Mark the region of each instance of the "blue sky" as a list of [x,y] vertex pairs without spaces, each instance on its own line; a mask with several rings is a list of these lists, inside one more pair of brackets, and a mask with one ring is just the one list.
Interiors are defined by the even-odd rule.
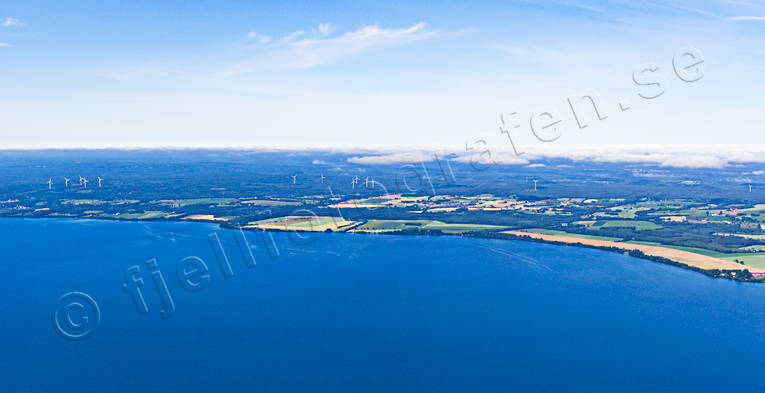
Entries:
[[[0,5],[0,110],[3,128],[1,147],[198,146],[457,146],[480,139],[496,145],[507,144],[507,137],[498,131],[500,114],[514,113],[522,126],[513,135],[515,142],[528,146],[546,145],[529,132],[530,115],[552,110],[563,119],[555,146],[592,146],[614,144],[717,144],[764,145],[761,96],[765,88],[765,5],[754,1],[622,1],[574,1],[366,2],[174,2],[17,2]],[[596,90],[609,117],[578,129],[565,99],[586,90]],[[703,78],[693,84],[679,80],[673,72],[672,60],[679,48],[693,46],[703,54]],[[653,100],[641,99],[631,76],[636,67],[652,62],[659,66],[664,94]],[[619,111],[617,103],[626,101],[631,109]]]

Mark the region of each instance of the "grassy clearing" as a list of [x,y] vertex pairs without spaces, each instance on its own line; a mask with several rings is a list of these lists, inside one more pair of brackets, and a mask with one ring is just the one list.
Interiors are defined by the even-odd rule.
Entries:
[[765,245],[751,245],[753,246],[748,246],[740,248],[740,250],[750,252],[765,251]]
[[593,228],[622,227],[631,228],[635,230],[652,230],[661,228],[661,226],[651,222],[647,221],[631,220],[632,221],[622,220],[609,220],[605,221],[599,221],[595,223],[592,227]]
[[765,235],[755,235],[747,234],[727,233],[714,233],[714,235],[723,236],[735,236],[749,239],[758,240],[765,240]]
[[754,213],[765,212],[765,204],[757,204],[752,208],[751,208],[743,210],[743,212],[748,213]]
[[603,236],[589,235],[571,233],[562,231],[545,229],[534,229],[525,231],[532,233],[536,233],[548,235],[563,236],[580,238],[587,239],[595,240],[616,241],[622,240],[619,238]]

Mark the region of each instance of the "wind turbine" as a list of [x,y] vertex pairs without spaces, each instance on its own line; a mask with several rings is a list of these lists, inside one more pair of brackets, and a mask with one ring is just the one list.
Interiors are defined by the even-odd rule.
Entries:
[[68,186],[70,179],[65,177],[64,179],[65,181],[65,187],[69,188],[68,187]]
[[537,191],[537,184],[538,180],[536,179],[533,180],[534,186],[534,187],[533,191]]
[[369,182],[369,177],[367,177],[369,176],[365,177],[365,188],[368,188]]
[[82,178],[82,180],[83,188],[87,188],[87,183],[89,182],[86,178]]
[[355,176],[352,180],[352,187],[355,191],[355,185],[357,184],[358,180],[358,176]]
[[85,178],[81,176],[79,176],[79,183],[81,187],[83,184],[83,180],[84,182]]
[[52,178],[49,178],[48,182],[47,182],[49,190],[53,189],[52,188]]
[[102,185],[102,181],[105,179],[102,179],[99,175],[98,180],[98,187],[100,188]]
[[748,185],[749,191],[751,194],[752,188],[751,184]]
[[292,178],[292,184],[296,184],[296,179],[297,175],[293,175],[291,176]]
[[324,182],[325,177],[322,172],[320,178],[322,185]]

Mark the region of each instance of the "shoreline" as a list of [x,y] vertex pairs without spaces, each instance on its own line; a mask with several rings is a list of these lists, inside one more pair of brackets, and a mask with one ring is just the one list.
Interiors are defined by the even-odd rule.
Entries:
[[[140,222],[162,222],[215,224],[222,229],[275,232],[334,233],[347,233],[365,235],[371,234],[380,235],[421,236],[447,236],[470,237],[488,239],[499,239],[543,243],[562,246],[588,248],[629,255],[637,258],[678,267],[703,274],[713,278],[724,278],[734,281],[756,283],[765,283],[765,271],[744,264],[738,269],[706,269],[661,256],[648,254],[639,249],[638,245],[626,243],[599,241],[609,245],[587,244],[588,239],[569,237],[565,242],[553,235],[546,235],[523,232],[519,230],[509,230],[497,232],[477,232],[461,234],[454,234],[430,231],[425,233],[405,231],[375,233],[362,231],[349,232],[288,230],[273,228],[266,229],[250,228],[232,225],[221,221],[205,220],[161,219],[128,219],[105,217],[82,217],[72,216],[50,217],[24,217],[0,216],[0,218],[39,219],[59,219]],[[631,248],[619,247],[628,244]],[[751,270],[756,270],[755,274],[751,274]],[[672,249],[665,247],[655,247],[657,248]]]

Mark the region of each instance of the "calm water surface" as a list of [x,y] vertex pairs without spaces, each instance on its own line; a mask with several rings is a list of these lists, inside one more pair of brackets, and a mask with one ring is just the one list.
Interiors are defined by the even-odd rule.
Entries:
[[[248,269],[232,232],[206,224],[0,219],[0,276],[2,283],[0,342],[6,356],[0,357],[1,391],[18,392],[649,392],[762,392],[762,373],[765,350],[765,286],[713,279],[689,271],[603,251],[523,242],[449,237],[419,237],[337,234],[314,234],[305,240],[275,233],[272,238],[253,233],[246,234],[257,265]],[[101,322],[90,337],[81,341],[66,340],[53,329],[52,311],[59,296],[72,291],[84,291],[99,303]],[[204,261],[209,269],[208,285],[195,292],[184,290],[175,272],[180,261],[192,255]],[[124,292],[125,270],[140,265],[147,313],[140,314],[129,292]],[[145,261],[155,259],[176,308],[161,319],[162,300]],[[234,274],[226,278],[220,267],[221,251],[211,246],[209,235],[216,232]],[[75,309],[71,311],[74,323],[87,312]]]

